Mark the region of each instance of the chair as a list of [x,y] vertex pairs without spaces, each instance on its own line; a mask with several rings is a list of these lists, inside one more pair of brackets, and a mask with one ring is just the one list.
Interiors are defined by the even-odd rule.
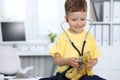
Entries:
[[20,58],[19,57],[17,53],[16,49],[9,47],[0,47],[0,74],[4,75],[13,76],[11,75],[16,75],[17,73],[26,74],[29,70],[33,69],[33,66],[30,66],[24,69],[21,68]]

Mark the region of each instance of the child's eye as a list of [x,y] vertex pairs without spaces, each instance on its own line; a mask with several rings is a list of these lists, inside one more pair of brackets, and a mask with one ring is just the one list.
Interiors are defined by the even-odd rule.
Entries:
[[76,21],[78,19],[72,19],[72,21]]
[[85,19],[79,19],[82,21],[87,20]]

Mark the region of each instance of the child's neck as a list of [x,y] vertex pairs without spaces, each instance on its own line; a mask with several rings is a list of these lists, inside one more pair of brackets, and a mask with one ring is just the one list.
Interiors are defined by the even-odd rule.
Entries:
[[79,34],[83,32],[85,30],[81,30],[80,32],[74,32],[73,30],[69,29],[68,29],[70,33],[75,34]]

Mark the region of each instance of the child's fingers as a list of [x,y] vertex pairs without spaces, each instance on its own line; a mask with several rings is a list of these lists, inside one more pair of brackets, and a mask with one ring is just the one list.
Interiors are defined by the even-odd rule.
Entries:
[[75,58],[74,57],[71,63],[71,66],[76,67],[80,66],[79,65],[78,62],[79,61]]
[[88,66],[86,67],[93,68],[91,67],[95,66],[96,62],[95,60],[92,60],[88,61],[86,65]]

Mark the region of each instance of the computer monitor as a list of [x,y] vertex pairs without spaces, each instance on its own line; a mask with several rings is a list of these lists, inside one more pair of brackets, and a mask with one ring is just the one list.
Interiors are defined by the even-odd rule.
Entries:
[[1,37],[1,43],[6,44],[13,44],[22,43],[26,41],[25,29],[25,25],[24,22],[12,21],[3,21],[5,22],[2,21],[0,25]]

